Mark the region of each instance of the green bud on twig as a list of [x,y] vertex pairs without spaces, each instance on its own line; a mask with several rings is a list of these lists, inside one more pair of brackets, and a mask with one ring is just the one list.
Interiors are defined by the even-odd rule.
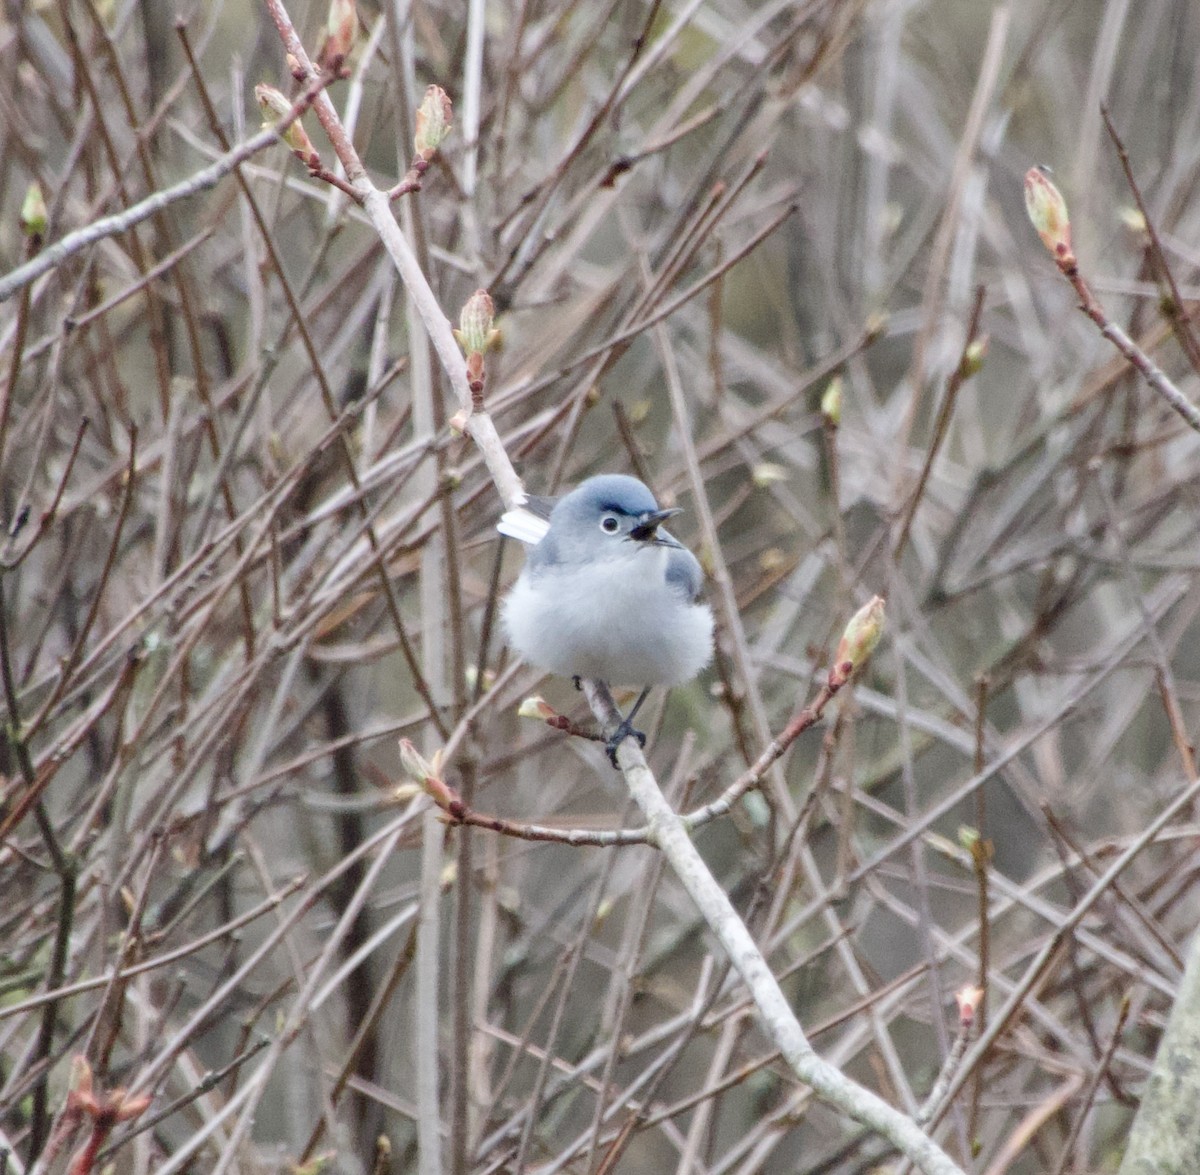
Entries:
[[848,623],[839,642],[828,677],[828,684],[831,689],[839,689],[866,663],[880,640],[884,625],[884,598],[876,595],[854,615]]
[[989,344],[989,336],[985,335],[970,341],[963,354],[960,372],[961,376],[964,380],[972,377],[980,371],[985,360]]
[[255,96],[260,108],[263,118],[263,125],[264,129],[271,127],[288,115],[291,109],[291,104],[280,90],[266,83],[260,83],[255,86]]
[[441,808],[454,817],[463,810],[462,802],[456,791],[441,778],[442,755],[441,751],[436,752],[432,761],[426,759],[409,739],[399,739],[399,748],[402,770]]
[[411,741],[407,738],[399,740],[399,747],[401,766],[406,775],[418,783],[424,784],[427,778],[435,774],[433,765],[419,752]]
[[841,419],[843,380],[840,375],[834,377],[830,381],[821,397],[820,408],[822,415],[826,422],[836,428],[840,425]]
[[430,84],[416,113],[416,133],[414,143],[416,155],[428,163],[452,129],[453,108],[449,97],[441,87]]
[[34,181],[27,189],[20,213],[22,230],[27,236],[40,238],[45,234],[48,221],[48,213],[40,184]]
[[759,488],[765,488],[773,484],[787,481],[789,476],[787,468],[777,463],[769,462],[761,462],[754,465],[751,470],[751,475],[754,485]]
[[[292,113],[292,104],[279,89],[264,83],[255,85],[255,93],[263,119],[263,129],[270,129]],[[308,166],[313,167],[319,163],[319,155],[300,121],[296,119],[282,132],[281,136],[290,149]]]
[[25,198],[20,205],[20,225],[26,236],[45,236],[48,215],[46,209],[46,197],[42,196],[42,185],[35,180],[25,191]]
[[500,332],[493,329],[494,311],[494,303],[485,289],[478,289],[464,305],[460,314],[460,324],[454,335],[468,357],[475,354],[483,355],[499,337]]
[[476,411],[481,410],[485,375],[484,354],[500,338],[500,331],[493,329],[494,305],[486,290],[478,289],[468,300],[460,313],[460,326],[453,333],[465,353],[468,379],[472,398],[472,408]]
[[1069,215],[1065,201],[1058,189],[1050,180],[1045,169],[1041,167],[1033,167],[1026,172],[1024,184],[1025,202],[1029,218],[1044,244],[1061,266],[1075,264],[1071,243]]
[[354,42],[358,28],[358,19],[354,0],[330,0],[326,29],[326,40],[320,56],[328,68],[336,68],[349,54]]

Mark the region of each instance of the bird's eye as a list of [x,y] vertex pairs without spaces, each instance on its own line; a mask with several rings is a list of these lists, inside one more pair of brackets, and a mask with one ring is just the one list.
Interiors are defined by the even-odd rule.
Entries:
[[607,534],[615,534],[618,532],[620,525],[618,518],[612,514],[604,514],[600,521],[600,528]]

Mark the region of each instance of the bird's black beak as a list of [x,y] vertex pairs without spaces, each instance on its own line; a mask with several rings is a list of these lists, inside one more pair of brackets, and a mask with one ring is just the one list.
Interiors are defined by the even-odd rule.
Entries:
[[654,541],[658,539],[656,532],[658,526],[670,518],[684,512],[679,508],[669,508],[641,514],[638,523],[629,533],[629,538],[641,542]]

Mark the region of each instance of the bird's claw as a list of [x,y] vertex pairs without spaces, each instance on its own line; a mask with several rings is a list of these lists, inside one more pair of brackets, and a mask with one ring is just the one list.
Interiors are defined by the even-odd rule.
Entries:
[[644,748],[646,743],[646,736],[643,732],[634,728],[631,724],[630,719],[624,719],[605,742],[605,747],[608,758],[614,769],[619,769],[617,758],[617,751],[620,744],[626,737],[631,735],[637,740],[639,747]]

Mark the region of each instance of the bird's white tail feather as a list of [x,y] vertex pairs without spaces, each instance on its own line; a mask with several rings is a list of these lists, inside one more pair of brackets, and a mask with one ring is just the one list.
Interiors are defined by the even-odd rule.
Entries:
[[497,530],[504,536],[518,540],[529,545],[535,545],[542,539],[549,529],[549,522],[525,507],[521,506],[505,512],[501,517],[497,525]]

